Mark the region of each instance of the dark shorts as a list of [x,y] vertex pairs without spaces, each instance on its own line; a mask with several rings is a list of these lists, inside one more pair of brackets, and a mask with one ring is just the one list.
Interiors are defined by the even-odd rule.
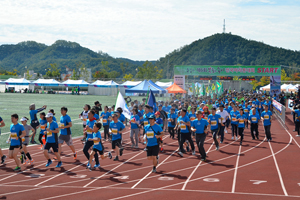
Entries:
[[20,145],[14,145],[16,146],[11,146],[10,145],[9,150],[14,150],[15,148],[19,149],[20,147]]
[[159,146],[157,145],[155,146],[147,146],[147,157],[153,156],[157,156],[159,152]]
[[116,149],[115,148],[117,145],[119,147],[121,144],[121,139],[116,139],[118,140],[113,140],[112,143],[112,149]]
[[44,146],[44,150],[50,150],[50,148],[52,148],[54,152],[58,152],[58,144],[56,143],[46,143],[45,148]]
[[87,125],[83,125],[83,128],[87,127],[85,126]]
[[103,150],[101,150],[101,151],[95,148],[93,148],[93,150],[96,154],[98,151],[100,155],[103,155]]

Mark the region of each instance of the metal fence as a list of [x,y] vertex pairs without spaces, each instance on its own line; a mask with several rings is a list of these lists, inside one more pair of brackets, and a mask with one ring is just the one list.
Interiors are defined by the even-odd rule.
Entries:
[[284,125],[285,123],[286,107],[278,102],[279,101],[273,100],[272,103],[274,109],[273,110],[276,115],[283,123]]

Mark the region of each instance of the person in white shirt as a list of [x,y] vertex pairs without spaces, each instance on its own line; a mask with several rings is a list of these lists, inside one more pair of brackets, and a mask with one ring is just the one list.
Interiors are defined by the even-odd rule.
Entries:
[[227,111],[225,109],[224,111],[224,106],[225,105],[221,104],[219,106],[219,110],[215,113],[218,114],[221,116],[221,120],[219,134],[221,136],[220,143],[223,143],[224,137],[225,123],[226,121],[229,117],[229,115]]

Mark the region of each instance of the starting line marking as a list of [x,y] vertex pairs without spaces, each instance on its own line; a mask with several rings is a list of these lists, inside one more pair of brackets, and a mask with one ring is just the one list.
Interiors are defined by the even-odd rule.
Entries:
[[34,178],[38,178],[46,175],[44,174],[31,174],[27,176],[24,177]]
[[203,181],[208,182],[219,182],[221,181],[217,178],[206,178],[204,179],[203,180]]
[[73,175],[75,176],[70,176],[70,178],[84,178],[88,175]]
[[258,185],[262,183],[266,183],[267,181],[253,180],[249,180],[254,182],[252,183]]
[[161,177],[159,178],[158,179],[158,180],[163,181],[170,181],[174,180],[174,177]]
[[112,177],[115,179],[129,179],[129,176],[115,176],[117,177]]

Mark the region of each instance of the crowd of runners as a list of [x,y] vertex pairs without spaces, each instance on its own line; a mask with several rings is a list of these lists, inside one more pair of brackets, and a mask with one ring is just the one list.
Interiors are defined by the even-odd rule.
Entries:
[[[226,93],[216,100],[206,97],[174,98],[167,101],[157,101],[155,107],[148,105],[145,98],[141,103],[136,100],[127,104],[132,114],[130,119],[126,119],[121,108],[102,106],[97,100],[92,108],[89,104],[84,105],[83,110],[79,115],[83,123],[83,146],[82,150],[88,162],[87,166],[89,170],[100,168],[99,155],[101,159],[109,158],[118,161],[124,150],[122,143],[122,134],[130,130],[131,148],[143,148],[147,155],[147,159],[154,163],[152,172],[156,172],[156,167],[159,162],[159,152],[164,152],[163,139],[167,136],[178,141],[178,148],[177,153],[182,157],[186,154],[196,155],[196,146],[200,154],[201,161],[206,161],[206,152],[204,148],[204,143],[207,135],[211,134],[217,151],[225,138],[236,140],[242,145],[244,138],[244,129],[250,129],[252,140],[259,140],[260,136],[258,126],[263,126],[265,131],[264,135],[268,141],[272,140],[270,128],[272,121],[272,99],[269,95],[253,92],[233,93]],[[46,167],[49,167],[56,159],[57,167],[61,167],[63,163],[60,158],[62,146],[65,142],[71,150],[76,161],[78,149],[75,150],[72,140],[72,120],[68,114],[68,108],[61,107],[59,120],[57,120],[53,109],[47,110],[46,104],[41,108],[36,109],[35,104],[30,104],[29,109],[30,120],[27,116],[19,117],[17,113],[11,115],[10,135],[7,141],[10,145],[8,157],[15,160],[16,166],[15,171],[21,171],[21,165],[31,165],[35,162],[27,148],[29,144],[39,144],[35,141],[36,135],[46,160]],[[111,150],[104,152],[103,142],[111,142]],[[1,164],[5,163],[6,156],[0,150]],[[0,116],[0,127],[7,126]],[[55,157],[51,159],[48,152],[54,153]]]

